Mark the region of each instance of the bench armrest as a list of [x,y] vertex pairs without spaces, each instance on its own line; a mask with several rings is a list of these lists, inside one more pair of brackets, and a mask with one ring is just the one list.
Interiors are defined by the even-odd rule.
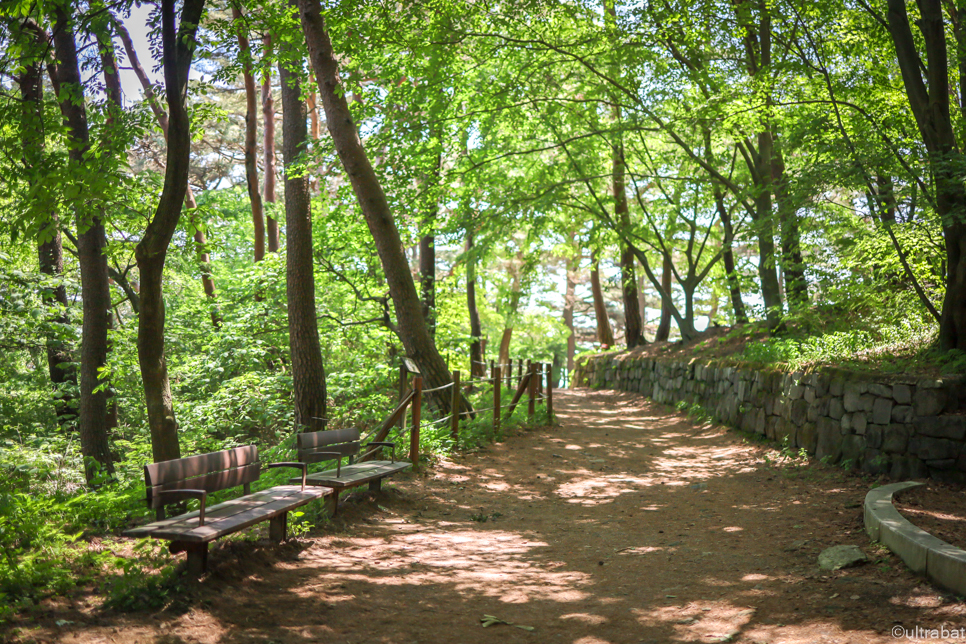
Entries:
[[341,476],[341,460],[344,455],[340,452],[312,452],[311,455],[313,457],[320,456],[329,457],[337,461],[337,477]]
[[163,500],[170,497],[170,501],[164,501],[164,503],[173,502],[186,498],[196,498],[200,500],[199,526],[204,526],[205,522],[205,515],[207,495],[207,491],[198,489],[179,489],[175,490],[163,490],[156,493],[159,498]]
[[[394,464],[394,452],[396,444],[393,442],[372,441],[363,446],[365,450],[375,446],[383,447],[387,447],[391,448],[391,460]],[[368,450],[365,455],[367,456],[375,452],[375,450]]]
[[265,468],[268,469],[284,467],[289,467],[301,469],[302,471],[301,489],[304,491],[306,483],[308,464],[299,462],[280,462],[266,465]]

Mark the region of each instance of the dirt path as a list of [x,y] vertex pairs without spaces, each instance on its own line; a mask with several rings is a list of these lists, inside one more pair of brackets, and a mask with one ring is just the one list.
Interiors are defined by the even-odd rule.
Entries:
[[[348,503],[323,535],[278,549],[235,543],[212,552],[213,574],[190,590],[190,605],[153,614],[75,614],[71,626],[53,627],[54,614],[37,630],[24,630],[23,639],[101,643],[261,642],[274,644],[329,643],[539,643],[608,644],[650,642],[891,642],[893,626],[966,628],[966,606],[908,573],[896,558],[871,546],[862,531],[861,502],[870,484],[832,468],[775,466],[775,450],[745,442],[739,434],[690,422],[680,414],[628,393],[579,391],[556,396],[560,426],[516,435],[482,452],[441,462],[424,478],[402,479],[376,500],[362,493]],[[859,568],[824,574],[815,563],[819,549],[844,543],[860,545],[874,562]],[[531,632],[505,625],[480,626],[484,613],[535,629]]]

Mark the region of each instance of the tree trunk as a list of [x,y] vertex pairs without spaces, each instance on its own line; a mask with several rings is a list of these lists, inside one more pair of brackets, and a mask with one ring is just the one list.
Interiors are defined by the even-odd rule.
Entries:
[[[619,241],[622,288],[622,296],[625,319],[625,340],[628,350],[646,343],[643,333],[643,325],[641,316],[638,306],[637,282],[635,274],[635,257],[633,252],[625,242]],[[630,220],[624,184],[624,169],[623,160],[615,157],[613,167],[613,190],[615,201],[615,217],[626,230],[630,228]],[[623,150],[615,150],[614,155],[623,155]]]
[[[23,163],[31,185],[38,185],[42,178],[45,148],[44,139],[43,68],[39,49],[47,47],[47,42],[36,42],[37,51],[32,51],[34,43],[25,43],[20,62],[23,70],[18,80],[22,101],[21,140],[23,144]],[[38,255],[40,272],[49,277],[53,286],[41,289],[41,298],[47,308],[58,309],[49,319],[49,324],[65,326],[69,324],[68,310],[69,304],[63,278],[63,255],[62,240],[56,211],[52,210],[39,235]],[[72,404],[73,396],[68,385],[76,385],[76,374],[69,364],[72,359],[70,347],[54,333],[46,339],[46,357],[50,379],[54,387],[54,408],[61,428],[71,428],[77,415]]]
[[638,282],[638,286],[637,290],[638,294],[638,306],[639,312],[642,322],[642,335],[644,335],[646,331],[647,315],[647,305],[645,279],[645,275],[642,273],[638,273],[637,276]]
[[204,5],[204,0],[184,0],[180,25],[176,31],[175,0],[161,0],[161,34],[164,78],[169,120],[164,185],[157,209],[135,250],[141,282],[141,311],[138,329],[138,357],[145,393],[153,453],[156,462],[180,457],[177,428],[164,351],[165,310],[163,296],[163,272],[167,250],[180,218],[187,191],[191,136],[189,117],[185,105],[189,72],[196,43],[195,35]]
[[289,60],[297,59],[294,51],[285,51],[288,47],[280,44],[280,62],[279,67],[283,116],[283,150],[286,227],[286,277],[289,341],[295,401],[295,422],[299,431],[318,431],[325,428],[326,408],[326,384],[316,316],[313,249],[309,181],[305,173],[295,178],[290,170],[305,161],[305,149],[307,142],[306,107],[301,98],[301,87],[298,75],[288,70]]
[[[95,20],[95,29],[105,84],[107,115],[106,123],[108,133],[112,132],[123,109],[123,98],[118,66],[114,48],[113,36],[110,32],[109,21],[106,14]],[[107,414],[105,424],[108,431],[112,430],[118,426],[118,406],[115,389],[112,384],[107,390]],[[109,311],[108,316],[109,331],[114,328],[114,320]],[[109,341],[108,352],[113,349]],[[106,268],[110,277],[110,266]],[[109,139],[104,142],[109,144]]]
[[510,359],[510,345],[512,337],[513,327],[505,327],[502,332],[501,336],[501,340],[499,348],[498,359],[499,364],[503,366],[504,371],[509,368],[508,366]]
[[772,180],[778,215],[782,253],[782,264],[789,307],[801,310],[808,306],[809,301],[804,261],[801,249],[801,239],[799,221],[795,206],[790,202],[783,158],[778,141],[774,139],[774,147],[772,157]]
[[[113,473],[107,430],[107,391],[93,392],[99,383],[99,375],[106,362],[111,311],[111,301],[105,249],[107,241],[100,213],[84,213],[78,215],[78,250],[83,298],[83,318],[81,348],[79,423],[81,450],[85,460],[85,474],[89,484],[97,473],[96,461],[109,472]],[[73,165],[83,166],[90,144],[86,110],[72,22],[62,5],[55,5],[54,47],[58,63],[61,109],[70,130],[69,158]],[[71,170],[78,173],[79,167]]]
[[[276,204],[276,168],[275,145],[275,113],[271,82],[271,69],[269,65],[264,65],[264,74],[261,87],[261,96],[264,129],[263,138],[264,170],[264,204]],[[278,222],[269,214],[266,225],[267,233],[268,252],[278,252],[280,241]],[[272,48],[272,38],[267,33],[263,38],[263,55],[266,60],[270,60]]]
[[757,168],[756,173],[759,178],[758,193],[755,199],[755,215],[753,224],[757,239],[759,251],[758,269],[763,301],[766,311],[766,317],[769,329],[773,331],[780,329],[783,309],[777,272],[774,241],[774,222],[772,216],[772,186],[771,182],[772,164],[772,143],[771,134],[766,131],[758,134]]
[[926,83],[921,75],[922,61],[919,56],[909,22],[905,2],[901,0],[888,0],[888,16],[889,30],[894,43],[906,93],[922,139],[929,154],[927,159],[935,181],[936,208],[942,222],[946,253],[946,288],[940,320],[939,340],[941,351],[966,350],[966,190],[961,177],[962,155],[956,139],[950,114],[948,77],[949,73],[941,0],[922,0],[919,4],[921,19],[916,22],[922,34],[927,56]]
[[[436,308],[435,297],[436,266],[435,243],[435,235],[430,232],[420,238],[419,245],[420,288],[422,313],[431,337],[435,337],[435,312]],[[424,226],[429,226],[431,232],[435,219],[435,213],[431,212],[424,222]]]
[[895,197],[894,184],[892,177],[888,175],[877,173],[876,178],[876,190],[877,188],[876,200],[878,200],[880,220],[882,224],[887,226],[896,223],[897,202]]
[[747,324],[749,320],[742,298],[740,283],[740,277],[736,270],[736,266],[732,246],[732,241],[734,237],[733,226],[730,213],[725,205],[723,192],[717,186],[714,191],[716,206],[724,233],[725,245],[722,254],[727,284],[736,324]]
[[259,262],[265,257],[265,228],[262,202],[258,184],[258,176],[256,152],[258,101],[256,95],[255,79],[252,70],[251,50],[241,10],[236,5],[232,10],[232,17],[236,25],[239,50],[242,61],[242,71],[246,100],[244,156],[245,162],[246,182],[251,205],[254,236],[254,261]]
[[[638,307],[637,286],[635,275],[635,258],[633,252],[622,239],[618,241],[620,256],[622,303],[624,308],[625,330],[625,341],[627,348],[631,349],[646,342],[643,336],[642,321]],[[622,234],[629,232],[630,222],[625,185],[624,151],[620,130],[613,137],[611,144],[612,162],[612,194],[614,201],[614,218],[623,229]],[[622,48],[617,30],[616,11],[614,0],[604,0],[603,4],[605,25],[609,33],[614,61],[609,67],[612,78],[621,79],[622,67],[619,57]],[[612,120],[616,125],[620,125],[622,115],[620,106],[615,99],[612,109]]]
[[[121,39],[131,66],[141,84],[144,96],[155,115],[166,141],[168,133],[168,119],[167,115],[155,96],[152,84],[140,63],[139,58],[128,33],[122,22],[112,16],[114,27]],[[216,301],[216,291],[211,272],[210,256],[207,250],[207,241],[205,233],[199,225],[195,231],[193,236],[198,264],[203,288],[211,308],[210,314],[213,326],[217,329],[221,324],[220,312]],[[197,210],[197,203],[190,185],[188,185],[185,198],[185,206],[191,210]]]
[[[670,332],[672,315],[671,304],[662,298],[661,315],[658,328],[655,335],[655,342],[659,342],[668,341]],[[665,254],[663,257],[661,287],[667,293],[671,293],[673,272],[672,259],[670,255]]]
[[[451,376],[446,363],[440,355],[425,323],[415,285],[404,253],[400,236],[385,196],[363,147],[345,98],[331,44],[318,0],[298,0],[299,12],[326,117],[326,123],[375,243],[395,307],[399,335],[409,355],[419,366],[428,389],[451,383]],[[435,403],[446,414],[450,409],[450,395],[436,395]],[[472,409],[466,401],[464,409]]]
[[598,341],[601,345],[601,349],[606,349],[614,346],[614,338],[612,329],[603,296],[599,272],[598,261],[594,250],[591,257],[592,267],[590,273],[591,286],[597,329],[597,337]]
[[466,258],[467,302],[470,326],[471,338],[470,348],[471,372],[473,376],[485,377],[487,372],[482,349],[482,331],[480,318],[476,300],[476,271],[477,259],[474,253],[473,236],[472,231],[467,231],[465,252]]
[[[566,278],[566,288],[563,312],[563,321],[569,332],[567,340],[567,365],[568,373],[572,373],[574,368],[574,359],[576,351],[576,340],[574,324],[574,313],[576,298],[577,271],[579,267],[579,255],[575,252],[567,257]],[[573,235],[571,235],[570,249],[577,251],[573,247]]]
[[[317,97],[316,92],[310,91],[307,98],[307,106],[310,122],[310,137],[313,142],[318,141],[320,137],[320,121],[318,111]],[[310,180],[310,190],[318,194],[321,190],[320,181],[317,176],[313,176]],[[315,85],[314,79],[310,74],[310,85]]]

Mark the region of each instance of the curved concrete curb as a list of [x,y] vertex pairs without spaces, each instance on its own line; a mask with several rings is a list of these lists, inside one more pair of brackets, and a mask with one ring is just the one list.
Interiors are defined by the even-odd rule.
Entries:
[[966,596],[966,552],[918,528],[901,515],[892,503],[893,494],[922,484],[915,482],[901,482],[880,487],[872,490],[867,494],[864,504],[864,517],[865,529],[872,540],[879,541],[885,545],[915,572],[922,573],[938,585],[960,595]]

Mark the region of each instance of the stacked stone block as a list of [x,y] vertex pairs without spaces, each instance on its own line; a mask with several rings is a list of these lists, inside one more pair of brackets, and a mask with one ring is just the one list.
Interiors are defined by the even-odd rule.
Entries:
[[615,389],[639,393],[659,403],[699,405],[712,414],[716,420],[745,431],[761,434],[791,448],[801,448],[827,463],[839,463],[875,474],[885,474],[897,479],[932,477],[944,481],[966,483],[966,383],[962,378],[916,379],[852,373],[837,369],[789,373],[754,369],[717,363],[688,362],[639,357],[627,354],[604,354],[579,361],[574,376],[574,386]]

